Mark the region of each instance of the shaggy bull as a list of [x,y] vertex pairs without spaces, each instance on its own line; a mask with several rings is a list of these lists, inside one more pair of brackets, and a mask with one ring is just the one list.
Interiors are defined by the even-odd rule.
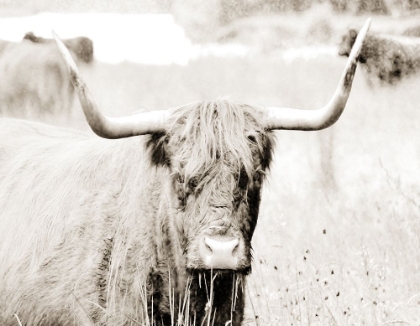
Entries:
[[37,117],[52,113],[55,114],[68,113],[73,103],[74,95],[74,88],[68,76],[67,70],[54,43],[46,44],[38,44],[26,40],[19,43],[2,41],[0,45],[0,113],[13,116],[26,117]]
[[[395,84],[405,77],[418,73],[420,69],[420,41],[414,38],[402,37],[397,37],[389,35],[380,34],[370,35],[367,36],[360,54],[358,60],[367,74],[371,84],[379,83],[380,84]],[[343,37],[339,47],[339,55],[344,56],[348,56],[355,41],[357,36],[357,31],[351,28]]]
[[[93,61],[93,44],[92,40],[86,37],[76,37],[72,38],[63,40],[63,42],[69,50],[73,52],[81,62],[89,63]],[[55,40],[36,36],[33,32],[29,32],[25,34],[23,40],[29,40],[35,43],[53,43]]]
[[368,21],[356,43],[334,96],[324,108],[306,111],[286,108],[263,108],[225,100],[203,101],[168,110],[143,113],[119,118],[105,117],[96,107],[65,46],[56,39],[67,64],[88,122],[95,133],[105,139],[34,123],[15,120],[0,120],[0,219],[2,226],[0,240],[0,308],[0,325],[16,325],[16,317],[25,325],[209,325],[240,325],[243,319],[245,277],[251,270],[251,241],[257,222],[263,180],[271,162],[273,145],[273,129],[318,130],[328,127],[337,121],[346,105],[357,63],[356,58],[369,25]]

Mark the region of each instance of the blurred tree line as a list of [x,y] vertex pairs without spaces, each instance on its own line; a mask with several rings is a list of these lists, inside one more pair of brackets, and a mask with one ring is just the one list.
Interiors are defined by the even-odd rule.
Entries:
[[237,18],[250,16],[258,12],[274,12],[303,11],[309,9],[312,5],[323,3],[330,3],[334,11],[340,12],[344,12],[352,14],[362,14],[367,13],[372,14],[395,15],[408,14],[411,12],[420,12],[420,0],[220,0],[220,23],[228,23]]
[[237,18],[251,16],[259,12],[273,12],[304,11],[317,4],[329,3],[336,12],[346,12],[351,14],[372,13],[391,15],[406,14],[413,12],[420,12],[420,0],[140,0],[45,0],[0,0],[0,13],[12,10],[22,13],[28,11],[33,13],[45,11],[86,12],[103,12],[138,13],[153,12],[157,13],[179,11],[183,10],[190,14],[200,11],[210,11],[219,17],[219,23],[227,23]]
[[184,26],[189,37],[194,40],[199,41],[201,36],[212,31],[216,28],[230,23],[239,18],[248,17],[263,13],[273,13],[302,12],[308,10],[317,5],[329,5],[336,13],[346,13],[352,15],[371,14],[397,16],[403,16],[416,14],[420,14],[420,0],[155,0],[163,6],[165,11],[170,12],[180,24]]

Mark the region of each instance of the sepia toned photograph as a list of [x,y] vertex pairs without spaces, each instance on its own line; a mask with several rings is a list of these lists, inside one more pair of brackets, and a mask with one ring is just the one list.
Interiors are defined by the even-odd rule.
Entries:
[[0,326],[355,326],[420,325],[420,0],[165,0],[0,0]]

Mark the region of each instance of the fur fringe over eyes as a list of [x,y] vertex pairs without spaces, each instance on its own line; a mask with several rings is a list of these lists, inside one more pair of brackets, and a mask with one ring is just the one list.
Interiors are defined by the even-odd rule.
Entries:
[[196,187],[202,183],[206,183],[206,179],[211,177],[213,168],[222,161],[232,168],[231,172],[238,176],[245,173],[251,183],[256,174],[262,174],[269,166],[272,158],[273,140],[273,133],[264,129],[259,116],[260,108],[235,102],[225,99],[219,99],[212,101],[202,101],[185,105],[174,112],[168,124],[167,132],[151,135],[147,143],[150,153],[152,162],[156,165],[161,165],[171,167],[174,174],[179,175],[185,185],[192,184]]

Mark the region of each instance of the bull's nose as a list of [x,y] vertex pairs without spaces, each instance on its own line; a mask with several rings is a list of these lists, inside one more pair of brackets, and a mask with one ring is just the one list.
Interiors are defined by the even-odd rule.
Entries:
[[237,269],[238,259],[243,256],[244,252],[244,248],[243,241],[237,238],[233,238],[219,237],[221,238],[204,237],[204,238],[200,246],[200,254],[203,261],[207,268],[220,269]]

